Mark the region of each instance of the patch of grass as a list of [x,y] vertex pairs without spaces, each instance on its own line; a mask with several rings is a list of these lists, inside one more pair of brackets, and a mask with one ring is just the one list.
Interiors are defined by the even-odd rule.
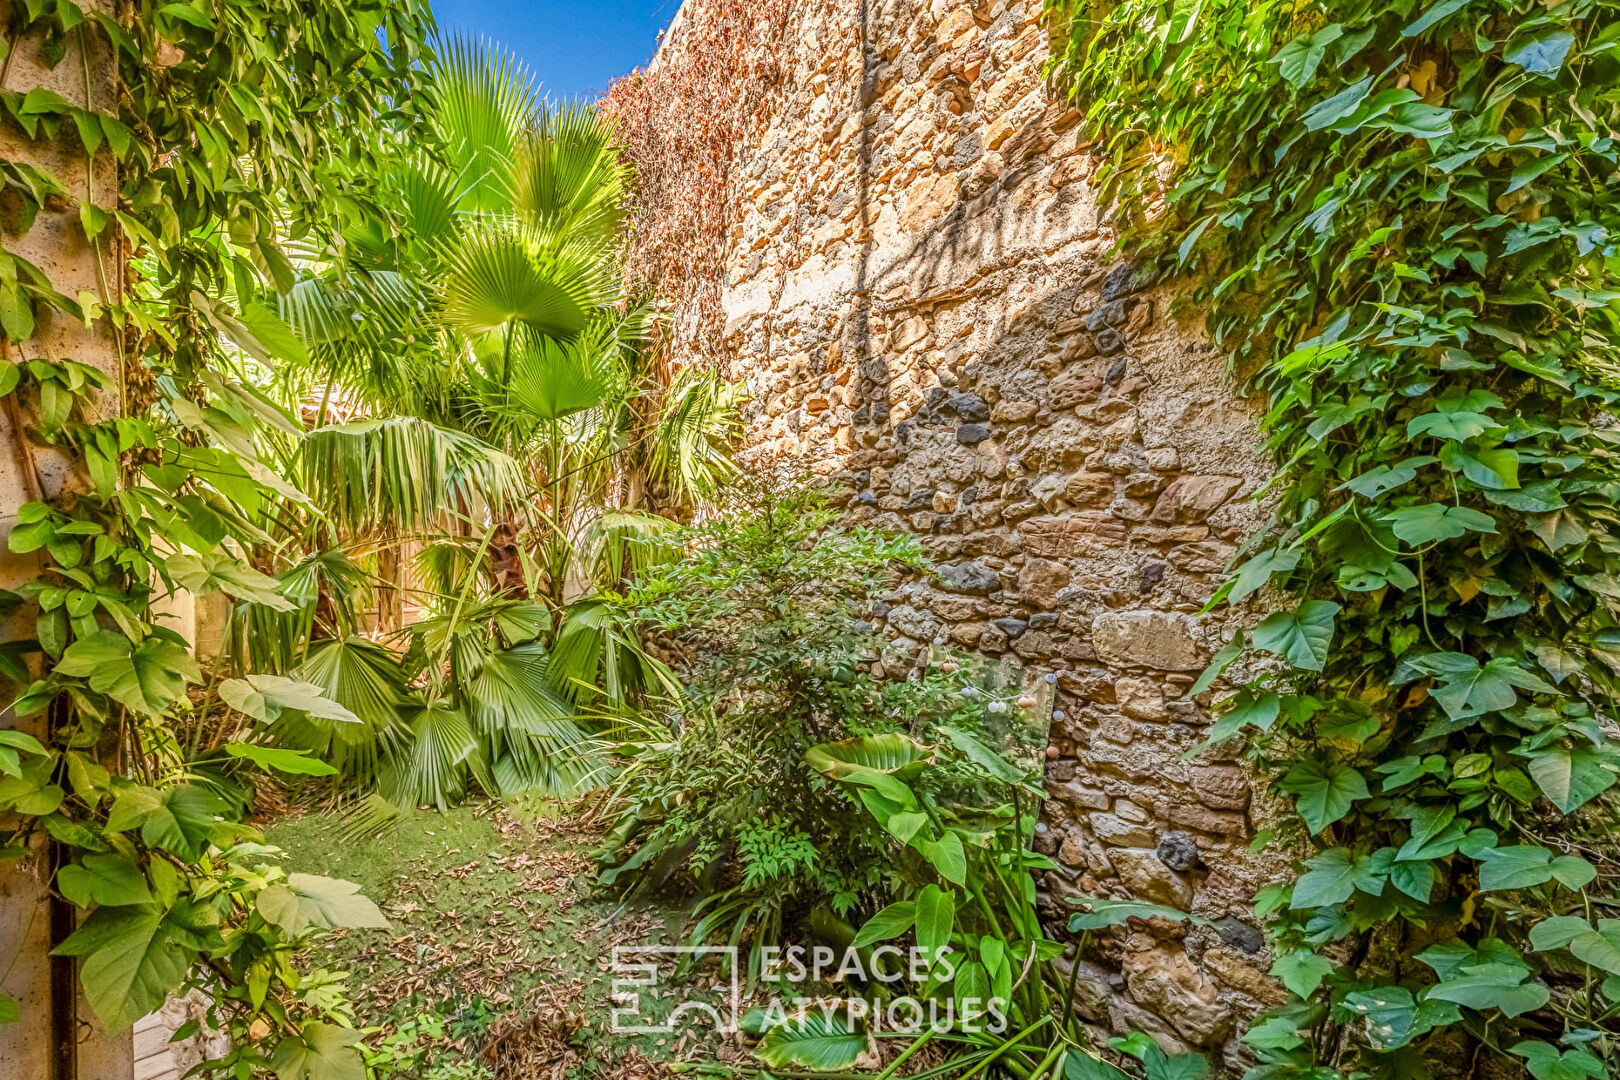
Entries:
[[453,859],[462,854],[494,851],[502,846],[501,833],[489,819],[487,807],[462,806],[443,814],[424,810],[411,810],[385,833],[359,840],[341,840],[339,820],[313,813],[277,822],[265,831],[269,842],[286,850],[289,867],[340,877],[356,882],[375,899],[396,888],[403,866],[424,859]]
[[[443,813],[411,811],[385,833],[356,840],[342,839],[340,821],[317,814],[291,818],[268,827],[267,840],[285,850],[289,869],[353,880],[384,910],[394,929],[340,933],[318,944],[313,964],[348,971],[359,1024],[385,1029],[370,1042],[395,1058],[394,1076],[424,1080],[636,1078],[663,1075],[657,1061],[712,1058],[720,1040],[612,1033],[613,946],[675,941],[683,923],[679,912],[626,908],[591,891],[596,877],[588,853],[600,838],[577,825],[565,808],[531,802],[521,806],[473,805]],[[656,998],[652,1008],[670,1009],[676,998]],[[694,977],[695,989],[707,992],[713,979]]]

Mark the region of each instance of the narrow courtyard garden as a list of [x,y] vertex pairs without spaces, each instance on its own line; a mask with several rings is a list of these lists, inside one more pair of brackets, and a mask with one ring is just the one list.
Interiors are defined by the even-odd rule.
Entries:
[[[29,0],[0,8],[0,423],[5,427],[0,736],[0,1080],[576,1080],[669,1077],[823,1080],[1606,1080],[1620,1062],[1620,761],[1614,697],[1620,675],[1620,6],[1611,0],[703,0],[574,11],[417,0]],[[606,59],[622,30],[646,62]]]

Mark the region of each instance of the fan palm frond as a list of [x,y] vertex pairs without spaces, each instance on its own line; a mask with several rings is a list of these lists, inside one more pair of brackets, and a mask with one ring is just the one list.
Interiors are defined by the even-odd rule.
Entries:
[[635,578],[652,567],[678,561],[682,553],[667,540],[677,527],[676,523],[667,518],[634,510],[616,510],[604,513],[593,522],[587,532],[584,544],[592,569],[592,577],[600,588],[615,588],[627,579]]
[[463,681],[463,688],[469,701],[469,711],[476,728],[487,737],[504,738],[510,733],[522,732],[532,736],[576,740],[583,737],[573,723],[571,706],[557,691],[548,675],[550,657],[543,643],[530,644],[490,652],[474,674]]
[[402,735],[399,716],[408,701],[401,672],[392,653],[365,638],[353,636],[324,641],[311,648],[304,662],[293,672],[295,677],[319,686],[325,696],[347,708],[358,721],[337,721],[290,711],[284,712],[271,725],[268,732],[280,743],[312,752],[344,773],[346,779],[366,786],[375,780],[384,757],[399,746]]
[[356,604],[362,602],[370,586],[370,578],[367,572],[353,562],[345,548],[329,547],[308,555],[279,575],[284,595],[300,606],[313,606],[323,593],[331,600],[338,624],[330,629],[337,634],[350,633],[357,625]]
[[614,336],[621,350],[631,357],[643,355],[653,341],[654,334],[660,324],[667,321],[668,313],[663,304],[655,299],[650,299],[641,303],[630,306],[614,325]]
[[550,675],[550,656],[542,643],[536,642],[490,653],[476,675],[462,682],[475,729],[493,757],[493,778],[501,794],[509,795],[536,789],[561,796],[577,793],[600,769],[600,747],[576,722],[571,704],[557,691]]
[[501,507],[521,502],[528,487],[520,467],[506,454],[471,435],[439,426],[421,418],[405,416],[382,420],[364,420],[318,428],[305,438],[301,458],[303,485],[338,525],[354,533],[423,529],[446,513],[465,514],[479,506]]
[[531,72],[513,54],[486,41],[473,42],[458,36],[442,46],[430,82],[434,92],[433,118],[455,173],[465,184],[462,209],[481,212],[497,211],[510,204],[510,176],[523,134],[530,127],[535,112],[537,96]]
[[623,383],[612,345],[611,328],[600,322],[574,340],[565,342],[530,334],[523,348],[514,354],[508,387],[508,407],[532,418],[553,421],[601,405],[623,391]]
[[475,591],[483,572],[478,539],[474,537],[446,536],[427,543],[414,557],[413,565],[419,579],[428,591],[442,597],[455,597],[467,592],[480,595]]
[[428,331],[423,319],[427,299],[418,286],[402,274],[391,270],[350,270],[341,277],[335,274],[304,278],[278,299],[280,317],[311,346],[351,345],[377,348],[395,337]]
[[737,387],[723,378],[718,371],[686,367],[677,373],[664,393],[656,425],[649,437],[648,473],[652,479],[663,482],[678,501],[689,502],[712,493],[736,472],[729,451],[741,437],[743,426],[740,413],[741,397]]
[[[278,575],[279,592],[295,606],[292,611],[279,611],[262,604],[243,602],[232,607],[222,655],[228,670],[241,675],[248,672],[286,674],[302,662],[307,646],[318,629],[337,636],[352,633],[357,627],[357,604],[369,589],[371,578],[351,561],[342,548],[328,548],[310,554]],[[318,617],[319,600],[323,595],[331,606]]]
[[447,169],[422,154],[400,164],[396,170],[394,181],[400,197],[398,209],[402,224],[411,236],[430,251],[450,239],[457,227],[456,215],[463,193],[462,182]]
[[603,782],[606,760],[596,742],[583,740],[561,750],[539,752],[520,743],[511,745],[508,752],[496,762],[492,770],[492,779],[497,793],[508,797],[528,793],[536,793],[559,799],[570,799]]
[[437,704],[420,708],[405,719],[408,735],[400,748],[391,755],[379,779],[379,788],[385,798],[396,805],[419,805],[431,803],[443,812],[466,794],[468,764],[479,755],[480,749],[466,716],[459,710]]
[[468,334],[490,334],[519,323],[553,338],[570,338],[585,328],[594,310],[611,304],[616,298],[617,283],[610,266],[591,245],[576,239],[548,243],[538,231],[510,219],[479,223],[467,229],[450,252],[444,288],[446,315],[450,322]]
[[505,644],[510,647],[529,644],[552,629],[552,615],[544,605],[532,600],[502,602],[493,613],[493,621]]
[[666,665],[647,654],[632,631],[622,625],[616,610],[598,600],[580,600],[569,606],[551,653],[548,677],[560,693],[575,701],[598,694],[617,710],[622,710],[638,695],[650,692],[679,696],[680,686]]
[[357,842],[365,838],[380,839],[383,833],[397,826],[403,819],[403,809],[373,790],[358,797],[339,810],[340,820],[337,831],[338,840],[347,843]]
[[542,104],[516,153],[513,181],[513,206],[548,235],[586,239],[602,247],[615,243],[622,225],[629,176],[614,142],[612,125],[591,105],[577,100],[555,105]]

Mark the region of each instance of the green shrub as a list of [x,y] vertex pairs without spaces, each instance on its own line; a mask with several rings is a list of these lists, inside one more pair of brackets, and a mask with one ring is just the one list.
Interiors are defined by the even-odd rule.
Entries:
[[700,897],[694,936],[739,939],[754,924],[753,945],[768,943],[815,912],[839,919],[875,910],[899,888],[907,868],[900,848],[844,787],[829,781],[804,761],[810,747],[856,736],[906,732],[923,738],[942,722],[978,730],[988,699],[961,693],[964,676],[952,678],[937,665],[902,680],[875,663],[882,647],[867,618],[880,593],[927,566],[915,539],[833,524],[836,516],[817,492],[802,488],[782,491],[756,479],[744,484],[720,516],[679,535],[687,555],[643,578],[621,603],[682,656],[683,703],[668,718],[668,730],[644,742],[616,786],[629,805],[605,850],[604,883],[644,890],[672,890]]

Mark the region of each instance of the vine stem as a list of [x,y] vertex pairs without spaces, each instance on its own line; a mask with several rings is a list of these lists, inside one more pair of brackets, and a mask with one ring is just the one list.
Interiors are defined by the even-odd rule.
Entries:
[[1438,651],[1444,651],[1435,639],[1430,628],[1427,607],[1427,595],[1423,554],[1421,550],[1417,553],[1418,569],[1418,580],[1420,588],[1420,610],[1425,636],[1431,645]]
[[[15,440],[26,467],[24,481],[34,501],[45,501],[43,478],[39,470],[32,444],[25,431],[23,419],[14,391],[5,396],[5,405]],[[10,340],[0,336],[0,360],[9,365],[12,361]]]

